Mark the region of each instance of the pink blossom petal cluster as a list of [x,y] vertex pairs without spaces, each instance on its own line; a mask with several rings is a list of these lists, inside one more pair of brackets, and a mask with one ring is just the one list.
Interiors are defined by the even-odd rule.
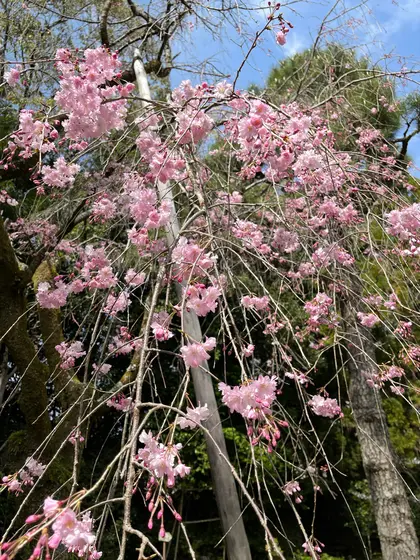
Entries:
[[420,230],[420,203],[415,203],[401,210],[393,210],[384,216],[390,225],[387,230],[391,235],[398,236],[402,241],[406,241],[416,237]]
[[55,282],[55,288],[52,288],[50,282],[40,282],[38,286],[36,297],[40,307],[45,308],[51,308],[49,309],[59,308],[65,305],[70,291],[70,287],[60,280]]
[[11,135],[11,140],[4,152],[9,154],[8,159],[10,162],[12,155],[16,153],[18,148],[22,150],[17,154],[24,159],[31,157],[34,153],[39,152],[43,154],[56,150],[54,140],[58,138],[58,133],[54,127],[47,122],[33,119],[34,112],[31,110],[22,109],[19,115],[19,125],[18,130]]
[[276,398],[277,380],[276,376],[260,376],[256,380],[252,380],[240,386],[231,387],[223,383],[219,383],[218,387],[222,393],[222,402],[229,407],[230,412],[236,412],[242,415],[245,419],[250,420],[259,419],[271,413],[271,406]]
[[130,353],[141,348],[143,344],[143,340],[140,338],[133,338],[129,332],[127,327],[117,327],[117,334],[112,337],[110,343],[108,347],[109,352],[116,355],[125,355]]
[[341,409],[337,402],[337,400],[319,395],[315,395],[308,401],[308,405],[310,406],[312,410],[317,416],[321,416],[329,418],[333,418],[336,416],[342,417],[342,413]]
[[169,314],[164,311],[153,314],[151,325],[152,332],[156,340],[161,341],[165,341],[173,337],[174,335],[169,329],[171,318]]
[[212,286],[207,287],[203,284],[196,283],[196,284],[191,285],[184,289],[184,293],[187,299],[186,306],[187,310],[194,310],[197,315],[202,317],[206,316],[209,312],[215,312],[218,305],[218,299],[222,293],[218,287]]
[[187,411],[185,416],[180,417],[177,422],[181,429],[185,429],[189,428],[193,429],[198,427],[201,423],[209,418],[210,414],[207,404],[201,406],[200,405],[194,408],[190,407],[187,407]]
[[260,311],[267,310],[269,306],[269,297],[267,296],[258,297],[254,296],[250,296],[246,295],[248,296],[243,296],[241,300],[241,304],[247,309],[254,309]]
[[380,318],[375,314],[373,313],[369,313],[357,312],[357,317],[361,324],[367,328],[371,328],[380,322]]
[[80,166],[76,164],[68,164],[61,155],[54,163],[53,166],[42,166],[41,171],[43,182],[47,185],[51,187],[65,188],[70,186],[74,183],[75,177],[80,170]]
[[43,475],[46,468],[43,464],[39,462],[32,457],[28,457],[23,468],[17,474],[3,476],[0,488],[2,487],[7,488],[8,492],[14,493],[17,495],[23,491],[22,486],[32,486],[34,483],[34,478],[38,478]]
[[116,295],[112,293],[108,295],[105,306],[103,308],[103,312],[113,316],[120,312],[124,312],[131,303],[130,297],[127,292],[123,291]]
[[88,49],[84,51],[84,59],[78,61],[68,49],[59,49],[56,54],[57,68],[61,73],[59,90],[55,96],[56,104],[69,116],[63,123],[67,138],[77,141],[84,139],[97,138],[115,129],[120,129],[124,127],[127,108],[127,99],[117,99],[121,92],[121,87],[106,85],[118,77],[121,64],[116,53],[112,53],[103,47],[94,49]]
[[119,411],[126,412],[131,411],[134,407],[133,401],[131,397],[126,397],[122,394],[119,394],[106,401],[107,406],[115,409]]
[[138,458],[141,462],[142,466],[146,468],[151,472],[153,476],[159,479],[166,479],[168,487],[173,487],[178,476],[182,478],[189,474],[191,469],[182,463],[178,452],[182,449],[182,444],[172,444],[166,445],[158,442],[158,439],[153,436],[152,432],[143,431],[140,435],[139,440],[145,446],[138,451]]
[[70,343],[63,342],[56,346],[55,345],[55,350],[59,353],[61,360],[60,367],[65,370],[73,368],[75,364],[75,360],[87,354],[83,349],[83,344],[79,341],[74,341],[76,342]]
[[13,87],[18,84],[21,74],[23,68],[22,65],[18,64],[8,70],[8,71],[4,73],[4,78],[10,87]]
[[202,343],[190,343],[181,347],[180,351],[181,355],[184,360],[186,367],[191,367],[196,368],[201,366],[204,362],[210,358],[209,351],[213,350],[216,346],[216,340],[214,337],[206,338],[206,341]]
[[184,237],[180,237],[180,238],[172,253],[172,259],[175,265],[174,274],[179,281],[191,279],[189,277],[198,277],[205,276],[207,272],[213,268],[216,261],[217,257],[210,253],[206,253],[200,246]]
[[135,270],[131,268],[129,268],[126,273],[124,279],[125,281],[128,285],[133,287],[143,285],[146,279],[146,274],[143,272],[138,272]]

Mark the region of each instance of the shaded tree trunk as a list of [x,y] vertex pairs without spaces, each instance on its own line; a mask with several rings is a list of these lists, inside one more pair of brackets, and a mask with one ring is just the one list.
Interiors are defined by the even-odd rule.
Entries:
[[40,361],[37,350],[28,332],[27,315],[27,304],[25,296],[26,283],[3,223],[0,216],[0,341],[6,344],[10,358],[16,366],[21,377],[21,387],[19,399],[19,405],[25,418],[27,430],[27,442],[28,446],[25,452],[31,452],[36,449],[50,432],[51,425],[48,413],[48,399],[46,387],[48,376],[48,367]]
[[398,471],[396,457],[391,444],[389,432],[379,390],[369,387],[367,381],[378,372],[373,339],[370,330],[357,324],[351,306],[346,302],[344,309],[347,331],[348,368],[350,376],[349,393],[350,402],[357,428],[357,433],[362,455],[363,464],[371,495],[372,505],[384,560],[420,560],[420,549],[413,522],[412,513],[402,477]]

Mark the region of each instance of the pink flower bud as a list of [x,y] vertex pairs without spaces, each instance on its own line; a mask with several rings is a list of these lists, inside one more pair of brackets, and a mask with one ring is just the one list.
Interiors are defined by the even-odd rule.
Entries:
[[42,515],[33,514],[29,516],[28,516],[25,521],[26,524],[30,524],[34,523],[43,517],[42,516]]
[[182,518],[180,514],[176,512],[175,512],[174,516],[177,521],[180,522],[182,521]]
[[163,515],[163,511],[161,510],[160,509],[157,515],[157,519],[159,520],[161,519]]
[[148,525],[148,529],[151,530],[153,527],[153,523],[152,519],[149,519]]
[[164,527],[161,527],[159,533],[160,538],[164,538],[166,534]]

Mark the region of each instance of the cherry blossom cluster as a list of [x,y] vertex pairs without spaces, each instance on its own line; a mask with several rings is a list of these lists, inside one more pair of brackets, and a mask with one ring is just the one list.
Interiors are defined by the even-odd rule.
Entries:
[[316,558],[319,558],[317,553],[322,554],[322,549],[325,548],[325,545],[319,541],[313,538],[309,539],[309,540],[302,544],[302,549],[303,547],[305,553],[313,557],[312,551],[314,551],[316,555]]
[[145,446],[138,450],[137,459],[141,461],[141,466],[149,470],[152,476],[161,479],[165,479],[168,487],[173,487],[178,476],[182,478],[190,473],[191,468],[184,465],[180,460],[179,452],[182,448],[182,444],[170,444],[166,445],[158,442],[158,439],[153,436],[152,432],[143,431],[139,437],[140,442]]
[[58,132],[48,121],[34,120],[34,111],[23,109],[19,115],[19,127],[12,135],[7,147],[4,151],[6,162],[5,168],[7,169],[7,164],[11,162],[15,154],[24,159],[28,159],[35,153],[40,152],[43,154],[56,150],[54,142],[58,137]]
[[[383,366],[375,373],[370,376],[367,380],[367,384],[371,387],[379,389],[383,387],[386,381],[390,381],[394,379],[398,379],[402,378],[405,374],[404,370],[400,367],[392,365],[393,366]],[[403,392],[405,390],[402,388],[398,389]],[[393,390],[394,385],[392,385],[390,390]]]
[[9,70],[4,73],[4,78],[10,87],[13,87],[19,83],[21,77],[21,73],[23,69],[22,65],[21,64],[17,64]]
[[333,261],[347,267],[351,266],[355,260],[347,251],[335,244],[327,247],[322,247],[318,249],[313,253],[312,258],[314,265],[318,268],[328,267]]
[[218,305],[218,299],[222,293],[219,287],[215,286],[210,286],[206,287],[204,284],[196,283],[185,288],[184,292],[187,299],[186,306],[186,310],[194,310],[197,315],[202,317],[206,316],[209,312],[215,312]]
[[34,220],[22,218],[18,218],[15,222],[11,222],[8,227],[10,237],[13,241],[15,246],[18,246],[20,251],[24,252],[28,249],[28,245],[32,250],[44,247],[53,248],[57,242],[57,231],[58,229],[56,225],[44,219],[38,219]]
[[156,188],[152,186],[148,186],[144,178],[135,173],[125,174],[125,179],[123,187],[123,197],[127,200],[127,204],[130,215],[136,223],[138,227],[148,230],[157,229],[168,224],[170,219],[171,211],[169,203],[165,200],[159,203]]
[[185,429],[189,428],[193,429],[199,427],[202,421],[208,420],[210,413],[206,403],[204,406],[198,406],[194,408],[190,407],[187,407],[187,411],[185,416],[180,417],[177,422],[181,429]]
[[302,491],[301,490],[299,483],[296,481],[290,481],[283,486],[282,490],[286,495],[290,496],[294,496],[295,502],[298,504],[302,502],[303,498],[302,494],[297,494]]
[[376,314],[372,313],[368,313],[358,312],[357,317],[361,324],[362,325],[368,328],[371,328],[381,321],[380,320],[379,318]]
[[63,123],[67,138],[76,141],[84,139],[96,138],[115,129],[120,129],[124,127],[127,108],[127,100],[118,98],[123,94],[127,94],[135,87],[131,84],[126,86],[106,85],[119,78],[121,63],[116,53],[112,53],[103,47],[94,49],[88,49],[84,51],[84,58],[78,59],[69,49],[59,49],[56,54],[56,62],[57,68],[60,73],[60,89],[55,96],[56,103],[67,114],[67,118]]
[[66,163],[65,158],[61,156],[54,162],[53,166],[42,166],[41,172],[43,183],[51,187],[65,188],[70,186],[74,183],[75,177],[80,170],[80,166],[76,164],[70,164]]
[[8,492],[12,492],[17,495],[21,492],[23,492],[23,486],[32,486],[34,483],[34,478],[40,477],[44,472],[46,467],[32,457],[26,459],[24,467],[17,473],[13,475],[7,475],[2,478],[2,483],[0,484],[0,488],[7,488]]
[[74,553],[89,560],[99,560],[103,554],[95,548],[96,536],[92,531],[93,523],[90,512],[79,515],[70,507],[64,507],[66,501],[60,501],[47,497],[43,505],[43,513],[30,515],[26,520],[26,524],[31,525],[36,524],[22,536],[13,541],[2,543],[1,548],[2,553],[1,560],[11,560],[17,555],[24,544],[36,541],[30,559],[36,560],[42,557],[50,558],[50,552],[63,545],[69,553]]
[[247,296],[242,296],[241,302],[244,307],[248,309],[253,309],[259,311],[267,310],[269,306],[269,297],[267,296],[258,297],[254,296]]
[[17,206],[19,203],[12,197],[8,194],[6,190],[2,189],[1,191],[0,189],[0,204],[6,204],[10,206]]
[[308,401],[308,405],[310,406],[312,410],[317,416],[321,416],[329,418],[333,418],[336,416],[342,417],[343,415],[341,409],[336,400],[328,397],[324,397],[320,395],[315,395]]
[[260,376],[255,380],[249,380],[240,386],[231,387],[223,383],[219,383],[219,388],[222,393],[222,402],[229,407],[230,412],[237,412],[242,415],[247,424],[247,433],[253,446],[257,445],[265,439],[267,443],[267,450],[270,454],[274,449],[281,436],[280,427],[288,427],[288,423],[282,420],[278,420],[273,417],[271,407],[276,397],[277,391],[277,378],[274,376]]
[[212,351],[216,346],[216,339],[213,337],[205,339],[207,340],[202,343],[189,343],[181,347],[180,351],[186,367],[191,367],[196,368],[201,366],[206,360],[210,359],[208,352]]
[[55,286],[53,288],[49,282],[40,282],[38,286],[36,297],[40,307],[49,309],[60,308],[66,304],[69,293],[69,287],[61,280],[56,280],[54,284]]
[[240,414],[246,419],[250,420],[261,419],[266,415],[272,414],[271,407],[276,397],[277,385],[277,377],[260,376],[255,380],[251,380],[240,386],[231,387],[223,383],[219,383],[219,388],[222,393],[222,400],[225,405],[229,407],[230,412],[236,412]]
[[335,327],[337,323],[337,318],[333,308],[333,301],[328,295],[320,291],[314,299],[305,303],[304,308],[309,315],[307,323],[310,330],[318,331],[321,325],[325,325],[331,328]]
[[129,332],[128,328],[123,326],[117,328],[117,334],[112,337],[108,347],[109,352],[116,355],[125,355],[130,353],[141,348],[143,343],[142,339],[138,338],[133,338]]
[[152,320],[151,325],[152,332],[156,340],[161,341],[165,341],[174,336],[174,335],[169,329],[171,318],[169,314],[164,311],[158,313],[154,313]]
[[123,291],[118,294],[112,293],[108,295],[105,305],[103,308],[103,312],[112,316],[115,316],[117,313],[125,311],[131,302],[128,292]]
[[123,394],[119,394],[106,401],[107,406],[115,409],[119,411],[126,412],[133,410],[134,405],[133,401],[131,397],[127,397]]
[[388,226],[387,230],[391,235],[398,236],[403,241],[408,241],[416,238],[420,229],[420,203],[415,203],[401,210],[393,210],[385,216],[390,226]]
[[83,345],[80,341],[76,341],[72,343],[61,342],[59,345],[55,346],[55,350],[59,353],[61,360],[60,367],[65,370],[73,368],[75,364],[75,360],[87,354],[83,349]]
[[190,278],[205,276],[209,270],[213,268],[217,258],[216,256],[206,252],[197,244],[184,237],[180,237],[177,244],[172,252],[172,260],[174,264],[174,277],[180,282],[183,280],[190,280]]

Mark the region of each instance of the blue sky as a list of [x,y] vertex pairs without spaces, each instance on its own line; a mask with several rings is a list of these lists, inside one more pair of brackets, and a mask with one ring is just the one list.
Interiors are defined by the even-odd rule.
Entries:
[[[374,0],[358,2],[354,0],[341,1],[330,15],[329,28],[335,29],[335,36],[329,34],[325,37],[329,39],[335,38],[349,46],[357,47],[360,53],[369,56],[373,62],[378,62],[393,71],[400,69],[403,63],[408,69],[420,68],[420,0]],[[317,36],[323,20],[337,2],[331,0],[309,1],[292,1],[282,4],[281,10],[286,20],[291,21],[294,27],[288,35],[286,45],[282,47],[275,44],[273,31],[266,31],[260,44],[253,52],[238,78],[237,88],[246,88],[252,84],[263,85],[270,71],[280,60],[310,47]],[[256,0],[248,0],[248,5],[255,7],[254,17],[248,19],[239,31],[226,24],[212,34],[210,31],[198,26],[191,31],[189,40],[175,46],[174,51],[180,53],[178,60],[179,65],[193,65],[199,61],[208,60],[207,70],[211,70],[212,63],[219,70],[233,79],[237,70],[250,46],[257,30],[261,29],[265,24],[268,11],[256,9],[267,4]],[[200,81],[200,76],[193,76],[183,71],[177,71],[172,74],[172,81],[174,86],[187,77],[196,83]],[[415,138],[410,145],[410,153],[416,164],[420,167],[420,138]],[[420,87],[415,83],[409,83],[404,87],[400,87],[399,94],[403,95],[409,91]],[[218,77],[206,76],[209,81],[217,81]],[[343,17],[338,16],[344,9],[347,14]],[[347,23],[350,17],[354,21],[350,27]],[[420,75],[413,79],[420,83]]]

